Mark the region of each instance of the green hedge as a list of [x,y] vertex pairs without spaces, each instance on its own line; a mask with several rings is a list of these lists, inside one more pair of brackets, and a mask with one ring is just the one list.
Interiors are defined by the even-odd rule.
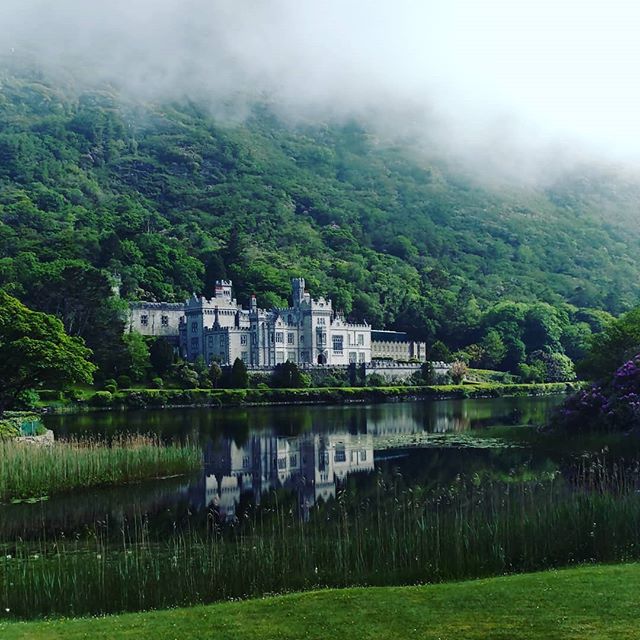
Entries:
[[573,392],[580,386],[576,383],[520,384],[479,383],[471,385],[449,385],[414,387],[399,386],[379,387],[353,387],[298,389],[196,389],[187,390],[167,389],[142,389],[124,390],[114,393],[99,391],[89,398],[87,405],[93,407],[119,407],[138,408],[172,406],[238,406],[250,404],[303,403],[321,403],[380,402],[407,399],[469,398],[515,396],[541,395]]

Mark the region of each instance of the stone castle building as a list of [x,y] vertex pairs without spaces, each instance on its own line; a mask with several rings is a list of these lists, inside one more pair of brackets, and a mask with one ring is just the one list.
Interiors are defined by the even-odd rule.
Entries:
[[330,365],[369,364],[374,359],[426,361],[426,344],[409,341],[405,333],[373,331],[368,323],[356,324],[348,322],[342,314],[333,309],[332,301],[324,298],[314,299],[306,292],[304,279],[295,277],[292,281],[292,303],[290,307],[267,310],[258,308],[255,296],[251,297],[249,308],[243,308],[233,296],[231,281],[217,281],[214,296],[210,299],[194,295],[183,304],[139,302],[130,306],[129,330],[148,335],[164,336],[174,341],[184,356],[191,362],[202,356],[207,364],[217,361],[224,365],[232,364],[238,357],[248,366],[270,368],[287,361],[300,365]]

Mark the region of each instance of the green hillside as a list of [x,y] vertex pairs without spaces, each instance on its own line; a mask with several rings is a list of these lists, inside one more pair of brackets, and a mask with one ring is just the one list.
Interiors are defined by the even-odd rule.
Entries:
[[110,293],[109,275],[119,274],[126,299],[181,300],[193,291],[209,293],[213,279],[225,274],[233,279],[241,300],[254,291],[263,307],[285,301],[291,276],[303,275],[313,295],[326,294],[355,319],[365,318],[374,325],[407,330],[419,338],[443,340],[452,348],[489,344],[497,335],[506,347],[479,364],[513,368],[539,347],[579,357],[585,336],[603,324],[602,310],[617,314],[636,304],[640,296],[640,217],[636,214],[640,183],[592,168],[562,177],[552,188],[486,188],[445,165],[383,142],[355,122],[340,125],[288,126],[260,104],[238,125],[217,121],[205,106],[194,104],[141,104],[126,100],[110,87],[80,92],[70,80],[51,82],[33,71],[16,74],[5,69],[0,75],[0,285],[32,307],[62,316],[68,331],[84,336],[97,352],[119,333],[113,322],[115,301],[101,303]]

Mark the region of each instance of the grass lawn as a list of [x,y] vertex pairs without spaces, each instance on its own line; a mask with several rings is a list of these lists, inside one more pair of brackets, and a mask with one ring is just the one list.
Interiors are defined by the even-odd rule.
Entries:
[[349,640],[372,639],[442,639],[469,640],[632,639],[640,638],[640,564],[596,566],[463,582],[414,587],[362,588],[313,592],[240,602],[231,602],[207,606],[88,619],[69,619],[23,623],[0,622],[0,639],[5,640],[105,640],[115,638],[165,640],[264,640],[345,638]]

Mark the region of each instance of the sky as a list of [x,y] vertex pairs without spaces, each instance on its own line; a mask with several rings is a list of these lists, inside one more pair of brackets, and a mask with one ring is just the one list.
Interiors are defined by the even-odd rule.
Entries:
[[256,99],[268,99],[292,119],[323,120],[359,117],[389,134],[410,135],[469,156],[541,157],[551,149],[575,151],[640,164],[640,3],[620,0],[314,0],[0,0],[0,53],[12,55],[27,53],[49,68],[72,68],[89,82],[107,80],[116,82],[128,92],[146,99],[201,99],[215,106],[232,104],[238,109]]

